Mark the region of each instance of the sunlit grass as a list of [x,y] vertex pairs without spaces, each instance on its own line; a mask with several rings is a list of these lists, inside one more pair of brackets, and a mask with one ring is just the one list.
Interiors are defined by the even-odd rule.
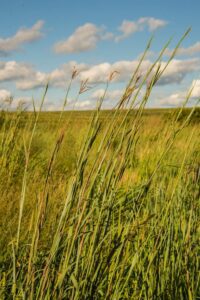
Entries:
[[[153,88],[164,72],[159,64],[168,42],[157,59],[138,84],[138,72],[141,64],[150,45],[146,49],[140,63],[134,73],[115,109],[106,112],[101,109],[107,90],[113,78],[113,73],[109,78],[104,96],[99,101],[96,111],[88,112],[65,112],[68,94],[76,74],[73,72],[61,113],[43,113],[42,109],[48,87],[46,87],[39,111],[30,113],[21,110],[13,113],[1,111],[0,120],[0,242],[0,299],[176,299],[198,299],[200,295],[199,251],[200,225],[199,221],[200,179],[200,149],[198,109],[158,110],[144,110]],[[87,82],[81,84],[78,96],[87,90]],[[139,100],[141,88],[145,89],[144,96]],[[168,61],[174,59],[179,44]]]

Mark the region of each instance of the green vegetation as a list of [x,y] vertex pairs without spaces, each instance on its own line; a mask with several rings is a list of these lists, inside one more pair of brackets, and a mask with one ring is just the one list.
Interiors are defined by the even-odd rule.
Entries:
[[[158,63],[162,56],[163,50],[159,58],[147,73],[144,80],[136,90],[138,78],[136,70],[116,108],[110,111],[101,111],[102,98],[96,111],[90,112],[64,112],[65,104],[61,113],[47,113],[41,112],[47,89],[42,100],[40,111],[29,113],[22,110],[12,113],[2,111],[0,115],[0,287],[0,299],[152,299],[191,300],[200,298],[200,222],[200,149],[198,109],[158,110],[144,110],[152,89],[163,73]],[[133,109],[138,100],[139,93],[147,78],[153,72],[151,79],[140,102],[137,110]],[[174,57],[176,50],[169,61]]]

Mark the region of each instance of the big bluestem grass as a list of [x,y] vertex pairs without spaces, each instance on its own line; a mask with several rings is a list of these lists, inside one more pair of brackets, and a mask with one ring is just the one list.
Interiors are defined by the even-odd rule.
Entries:
[[[44,92],[39,110],[29,113],[22,110],[12,113],[1,111],[0,126],[0,164],[1,221],[0,292],[0,299],[176,299],[196,299],[200,298],[199,247],[200,226],[199,221],[200,174],[199,135],[199,123],[191,123],[196,107],[188,110],[186,116],[180,121],[181,117],[190,98],[192,90],[188,92],[183,107],[170,113],[166,111],[162,113],[147,112],[145,108],[153,89],[174,57],[187,32],[180,41],[162,70],[161,61],[168,42],[164,47],[151,67],[140,77],[140,68],[150,46],[150,41],[122,96],[113,110],[106,112],[101,109],[115,73],[111,74],[107,82],[104,95],[99,99],[96,110],[91,112],[65,112],[71,87],[78,71],[74,70],[67,89],[61,112],[54,115],[42,112],[48,85]],[[90,88],[87,80],[82,82],[75,101]],[[146,90],[141,96],[141,89]]]

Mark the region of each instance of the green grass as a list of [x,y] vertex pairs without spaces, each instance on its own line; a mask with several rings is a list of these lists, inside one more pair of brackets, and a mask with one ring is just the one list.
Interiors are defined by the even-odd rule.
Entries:
[[139,94],[133,90],[137,80],[137,69],[128,84],[124,94],[115,109],[108,111],[101,110],[102,98],[96,111],[89,112],[64,112],[65,100],[62,113],[45,113],[41,111],[46,92],[41,102],[40,112],[30,113],[22,111],[0,113],[0,295],[0,299],[142,299],[152,299],[191,300],[200,298],[200,217],[200,146],[198,109],[156,110],[144,110],[152,89],[163,73],[155,63],[154,68],[147,70],[147,75],[153,73],[151,81],[146,87],[146,92],[137,110],[133,109]]

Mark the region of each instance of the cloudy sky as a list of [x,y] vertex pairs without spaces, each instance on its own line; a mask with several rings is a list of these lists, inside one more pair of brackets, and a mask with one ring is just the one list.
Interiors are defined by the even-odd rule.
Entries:
[[[200,95],[200,20],[199,16],[200,6],[200,0],[120,0],[83,1],[53,0],[16,0],[10,1],[0,0],[0,107],[10,95],[14,97],[13,106],[17,104],[22,99],[28,103],[32,96],[38,104],[46,84],[49,80],[50,88],[46,98],[45,110],[55,110],[61,107],[74,67],[78,72],[69,95],[69,109],[74,105],[78,109],[87,109],[94,108],[98,99],[103,94],[107,80],[112,72],[116,71],[114,79],[107,92],[105,102],[105,108],[110,108],[119,100],[125,86],[136,67],[149,39],[153,36],[152,46],[143,63],[139,75],[143,75],[151,65],[167,41],[172,37],[171,43],[166,51],[161,64],[163,68],[174,47],[185,31],[191,26],[192,31],[182,44],[177,55],[166,70],[162,78],[155,87],[148,105],[150,107],[164,107],[181,105],[189,89],[194,86],[190,104],[193,104]],[[80,83],[86,80],[90,89],[77,99]]]

